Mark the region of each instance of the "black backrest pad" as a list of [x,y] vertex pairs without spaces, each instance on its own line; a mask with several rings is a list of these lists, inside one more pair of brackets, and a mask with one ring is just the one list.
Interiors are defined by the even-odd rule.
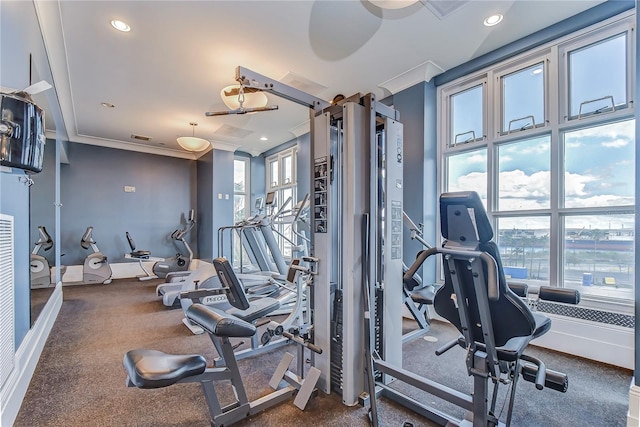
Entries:
[[[443,194],[440,199],[441,224],[443,235],[445,231],[451,240],[446,241],[443,246],[455,249],[467,249],[485,252],[496,260],[499,298],[495,301],[489,300],[485,295],[476,295],[472,273],[468,268],[467,260],[454,260],[454,269],[465,295],[464,299],[453,300],[451,296],[455,293],[452,281],[452,273],[449,269],[448,262],[443,260],[445,283],[438,291],[434,300],[434,307],[437,313],[451,322],[463,333],[456,302],[467,301],[471,337],[475,341],[484,343],[484,336],[482,332],[478,304],[488,304],[496,346],[502,346],[513,337],[531,335],[535,329],[535,319],[528,307],[515,293],[508,288],[497,244],[491,240],[493,233],[488,217],[477,193],[473,192]],[[486,266],[482,259],[485,283],[488,279]],[[458,232],[456,228],[458,223],[462,224],[463,232]],[[470,235],[469,227],[476,228]],[[473,241],[472,234],[479,240]],[[452,214],[447,216],[448,211]]]
[[134,252],[135,250],[135,243],[131,236],[130,236],[129,232],[126,232],[126,237],[129,245],[131,249],[131,252]]
[[[440,197],[440,210],[441,232],[444,238],[453,241],[457,241],[468,242],[472,240],[483,242],[487,242],[493,238],[493,230],[479,195],[473,191],[459,192],[443,193]],[[464,209],[471,210],[473,217],[469,214],[465,215]]]
[[236,308],[240,310],[247,310],[250,306],[242,284],[241,284],[228,260],[222,257],[218,257],[213,260],[213,264],[222,285],[222,286],[226,292],[229,303]]

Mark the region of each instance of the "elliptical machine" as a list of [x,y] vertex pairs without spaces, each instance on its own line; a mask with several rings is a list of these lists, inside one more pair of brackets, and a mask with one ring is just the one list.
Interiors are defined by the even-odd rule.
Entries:
[[89,226],[86,230],[81,239],[81,245],[85,250],[90,248],[94,251],[85,258],[83,266],[83,284],[107,284],[111,283],[112,271],[108,263],[107,257],[102,253],[100,251],[92,237],[93,226]]
[[[31,289],[37,288],[48,287],[51,285],[51,268],[47,258],[39,254],[40,249],[47,251],[53,247],[53,241],[51,237],[44,226],[38,226],[40,236],[30,256]],[[62,276],[66,270],[66,266],[61,266],[60,270]]]
[[194,228],[196,224],[194,210],[191,208],[187,222],[183,228],[173,231],[170,236],[175,241],[180,241],[186,249],[188,253],[188,257],[178,252],[174,257],[167,258],[163,261],[159,261],[154,264],[152,269],[155,276],[162,278],[166,278],[167,274],[170,273],[180,272],[189,270],[190,264],[193,258],[193,253],[188,243],[185,238],[188,233]]

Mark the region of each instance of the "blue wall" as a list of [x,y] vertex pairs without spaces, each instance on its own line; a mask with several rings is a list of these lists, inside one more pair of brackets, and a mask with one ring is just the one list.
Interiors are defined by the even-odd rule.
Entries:
[[[403,125],[404,137],[404,162],[403,169],[404,191],[404,210],[407,214],[416,224],[424,223],[424,238],[430,245],[435,245],[437,224],[436,217],[438,202],[436,181],[437,147],[436,131],[437,127],[436,108],[437,102],[436,91],[433,82],[428,83],[422,82],[400,92],[393,96],[393,104],[395,109],[400,112],[400,121]],[[405,264],[409,266],[414,262],[417,252],[425,248],[419,243],[411,240],[409,232],[405,226],[403,238],[403,256]],[[435,260],[431,259],[424,264],[422,273],[425,283],[433,283],[435,279]]]
[[209,260],[223,254],[228,255],[228,246],[223,253],[218,249],[218,228],[225,226],[233,225],[233,194],[234,156],[233,152],[213,149],[198,160],[197,177],[198,196],[197,196],[199,215],[202,226],[198,232],[200,259]]
[[30,278],[29,261],[30,257],[29,238],[29,187],[23,183],[19,181],[19,177],[24,175],[21,171],[14,169],[14,174],[4,172],[0,173],[0,213],[13,216],[14,224],[14,300],[15,344],[17,350],[30,327]]
[[[152,256],[169,257],[184,249],[176,245],[169,236],[174,230],[183,226],[190,209],[196,207],[196,161],[114,149],[83,144],[68,143],[69,164],[61,164],[61,251],[64,255],[63,265],[82,265],[84,258],[91,252],[80,247],[80,240],[88,225],[94,227],[93,236],[99,248],[108,258],[110,262],[125,262],[124,254],[130,251],[124,232],[130,232],[138,249],[151,250]],[[197,234],[192,232],[187,238],[197,258]],[[135,192],[124,192],[124,186],[135,186]]]
[[[11,88],[20,89],[26,88],[30,83],[30,70],[34,79],[45,79],[51,82],[50,71],[33,2],[10,2],[2,1],[0,7],[0,85]],[[30,326],[30,298],[29,255],[30,251],[29,236],[29,188],[18,181],[18,175],[0,171],[0,212],[14,216],[15,234],[15,296],[14,300],[16,348],[20,346]],[[22,175],[22,171],[14,170],[14,172]],[[30,64],[29,53],[33,56]]]
[[213,215],[213,149],[199,158],[197,162],[197,186],[198,190],[197,197],[197,220],[199,225],[197,230],[199,257],[205,260],[210,260],[214,258],[214,251],[213,244],[214,244]]

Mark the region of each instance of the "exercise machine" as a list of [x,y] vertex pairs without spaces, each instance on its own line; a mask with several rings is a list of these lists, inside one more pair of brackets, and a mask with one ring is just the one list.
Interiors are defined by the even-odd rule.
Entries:
[[112,271],[107,258],[99,249],[96,242],[92,237],[93,227],[89,225],[83,235],[80,242],[83,249],[91,249],[93,252],[86,257],[83,264],[83,284],[107,284],[111,283]]
[[[47,258],[39,254],[39,250],[49,251],[53,246],[54,242],[44,226],[38,226],[39,238],[34,247],[30,256],[30,275],[31,287],[32,289],[45,287],[49,287],[51,284],[51,268]],[[62,277],[66,270],[66,266],[60,266],[60,273]]]
[[153,266],[152,270],[155,276],[159,278],[165,278],[170,273],[178,273],[188,271],[193,257],[193,252],[185,238],[196,225],[195,214],[193,209],[191,209],[185,226],[181,229],[174,230],[170,236],[173,241],[179,241],[187,251],[188,257],[179,252],[174,256],[155,263]]
[[[438,356],[458,347],[466,351],[466,369],[473,382],[473,393],[465,394],[406,370],[385,360],[377,354],[372,355],[374,368],[380,373],[380,379],[376,381],[377,393],[408,407],[440,425],[451,425],[481,427],[509,426],[512,418],[516,385],[520,376],[533,383],[538,390],[549,388],[565,393],[569,383],[565,374],[547,369],[542,361],[524,353],[530,341],[548,332],[552,321],[542,314],[531,312],[527,304],[508,287],[503,270],[498,247],[493,240],[493,230],[478,194],[474,192],[443,193],[440,197],[441,234],[445,240],[442,246],[423,251],[403,277],[408,281],[428,258],[439,253],[442,257],[445,284],[437,291],[433,304],[436,312],[455,326],[462,335],[435,351]],[[385,376],[392,377],[459,406],[468,411],[467,417],[461,420],[413,399],[390,387],[383,380]],[[498,390],[502,383],[510,386],[506,421],[502,422],[497,411]],[[493,388],[489,394],[490,384]]]
[[[262,326],[266,326],[264,331],[260,336],[256,335],[251,337],[251,347],[235,352],[238,360],[258,355],[287,344],[290,339],[285,336],[285,331],[311,340],[312,325],[310,301],[310,294],[318,261],[317,259],[308,257],[303,258],[305,265],[301,265],[301,259],[293,259],[288,270],[286,282],[275,287],[264,290],[259,286],[247,287],[231,267],[229,261],[224,258],[220,257],[213,260],[213,264],[216,271],[216,279],[221,282],[220,272],[222,271],[226,278],[235,282],[249,294],[251,306],[260,307],[247,312],[240,312],[230,307],[225,295],[220,293],[220,285],[216,288],[207,287],[181,292],[180,301],[185,314],[183,322],[194,334],[201,334],[203,329],[189,321],[187,314],[190,306],[196,303],[211,305],[219,309],[226,310],[230,309],[229,313],[246,321]],[[288,304],[292,305],[285,311],[288,315],[281,321],[271,320],[267,317],[282,313],[279,309]]]
[[[224,362],[223,366],[208,368],[206,359],[200,354],[174,355],[155,350],[141,349],[128,351],[125,355],[123,363],[127,376],[127,386],[150,389],[164,387],[179,383],[197,382],[201,384],[211,419],[211,426],[228,426],[293,398],[295,406],[303,411],[315,391],[315,386],[321,372],[312,365],[305,373],[305,348],[317,353],[322,353],[322,349],[300,337],[286,332],[297,345],[297,372],[290,371],[289,367],[295,355],[286,352],[269,382],[269,386],[276,390],[254,401],[249,401],[230,338],[250,338],[256,334],[257,328],[251,323],[218,309],[200,304],[194,304],[186,311],[189,320],[203,328],[209,336],[217,352]],[[220,292],[225,294],[229,302],[240,312],[248,310],[251,306],[242,287],[237,280],[233,280],[233,270],[227,261],[219,259],[215,263],[222,285]],[[215,381],[230,381],[234,390],[235,400],[229,405],[222,407],[215,388]]]
[[136,249],[136,245],[134,240],[128,231],[125,234],[128,244],[130,248],[130,252],[125,254],[125,259],[133,259],[138,261],[140,267],[145,274],[141,276],[137,276],[138,280],[142,281],[149,280],[157,278],[157,276],[149,271],[144,265],[144,261],[149,262],[159,262],[165,260],[162,258],[151,257],[151,252],[147,250],[140,250]]
[[[404,304],[413,319],[417,323],[418,328],[403,334],[403,343],[425,335],[429,331],[430,325],[430,319],[429,306],[433,306],[433,300],[435,296],[435,286],[432,284],[424,284],[419,274],[415,273],[411,280],[403,281],[403,296]],[[410,238],[419,242],[428,250],[432,247],[423,239],[423,224],[416,225],[407,214],[403,210],[403,222],[410,232]],[[403,263],[403,275],[409,268]]]

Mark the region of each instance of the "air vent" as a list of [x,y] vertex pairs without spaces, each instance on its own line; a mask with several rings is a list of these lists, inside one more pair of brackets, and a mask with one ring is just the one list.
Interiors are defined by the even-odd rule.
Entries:
[[149,141],[151,141],[152,137],[140,135],[135,134],[131,134],[131,138],[136,140],[148,142]]
[[214,135],[227,137],[240,138],[244,138],[253,133],[255,131],[244,129],[239,128],[225,124],[218,129],[214,132]]
[[423,4],[437,17],[441,20],[452,13],[456,10],[469,3],[469,0],[422,0]]
[[0,214],[0,388],[4,385],[14,368],[15,340],[14,313],[14,242],[14,220],[13,216]]

